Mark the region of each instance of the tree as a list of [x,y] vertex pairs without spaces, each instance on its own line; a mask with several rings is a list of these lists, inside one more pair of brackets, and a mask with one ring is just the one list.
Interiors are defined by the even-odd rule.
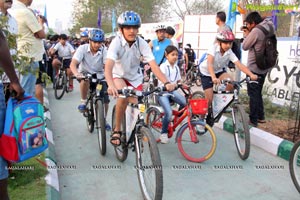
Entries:
[[75,0],[74,5],[77,9],[72,13],[74,25],[70,31],[72,33],[78,33],[81,27],[97,27],[97,23],[98,9],[101,8],[102,18],[102,29],[106,32],[111,32],[112,22],[112,9],[115,9],[116,13],[116,18],[118,18],[118,15],[127,10],[132,10],[140,14],[143,23],[147,23],[151,22],[160,21],[165,16],[169,14],[164,8],[169,7],[169,1],[151,0],[105,0],[107,1],[99,0]]
[[222,1],[216,0],[204,0],[200,1],[196,0],[174,0],[175,6],[175,7],[172,11],[179,17],[183,20],[185,15],[193,15],[210,14],[214,14],[224,8]]

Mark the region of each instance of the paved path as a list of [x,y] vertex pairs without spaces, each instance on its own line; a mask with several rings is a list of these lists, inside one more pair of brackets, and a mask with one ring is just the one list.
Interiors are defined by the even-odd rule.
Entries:
[[[218,143],[216,152],[211,159],[203,163],[199,164],[188,162],[181,156],[173,139],[169,144],[159,146],[161,158],[163,166],[164,186],[164,190],[163,199],[168,200],[202,200],[230,199],[277,200],[282,199],[295,200],[299,199],[299,194],[294,187],[289,174],[287,161],[281,158],[272,155],[255,146],[251,146],[251,150],[250,157],[245,161],[240,160],[238,156],[235,148],[233,136],[215,127]],[[98,151],[97,135],[88,133],[84,118],[77,110],[77,106],[79,102],[79,96],[78,85],[76,85],[74,92],[67,94],[60,100],[55,100],[52,89],[48,89],[48,93],[50,104],[52,123],[52,128],[55,145],[57,166],[66,168],[58,170],[60,192],[62,200],[94,200],[98,199],[109,200],[113,200],[117,199],[122,200],[137,200],[142,198],[137,179],[136,171],[134,170],[135,160],[135,156],[133,152],[129,152],[128,158],[123,164],[116,160],[112,146],[108,145],[107,153],[105,157],[101,156]],[[108,121],[111,122],[111,106],[109,113]],[[95,166],[101,166],[103,169],[95,169]],[[199,168],[197,169],[185,169],[187,168]]]

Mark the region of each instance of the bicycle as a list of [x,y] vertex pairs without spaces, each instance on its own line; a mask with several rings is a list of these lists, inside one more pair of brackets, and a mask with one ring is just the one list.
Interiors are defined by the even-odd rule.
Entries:
[[[191,99],[192,93],[190,88],[185,88],[181,85],[179,85],[185,96],[188,103],[183,109],[179,110],[174,109],[172,110],[173,120],[169,123],[168,130],[168,136],[170,139],[173,135],[177,127],[180,126],[175,139],[175,142],[177,142],[178,148],[181,154],[188,160],[192,162],[203,162],[211,158],[214,153],[216,149],[216,137],[214,132],[210,126],[200,119],[202,115],[203,117],[207,112],[207,99]],[[164,115],[163,109],[159,106],[151,105],[147,112],[146,122],[151,131],[155,137],[157,142],[160,142],[159,138],[161,134],[162,126],[162,122]],[[206,128],[209,134],[202,135],[200,131],[205,129]],[[181,124],[187,117],[187,121],[182,126]],[[195,144],[197,145],[190,145]]]
[[[132,87],[128,87],[118,91],[119,94],[125,97],[137,97],[138,101],[138,104],[129,103],[126,109],[125,116],[123,117],[123,121],[121,125],[121,146],[114,146],[116,156],[118,160],[122,162],[126,160],[128,153],[128,149],[135,151],[136,157],[136,168],[138,176],[139,183],[144,199],[153,199],[158,200],[162,199],[163,189],[163,179],[161,161],[160,156],[157,145],[154,138],[152,134],[148,128],[145,124],[143,114],[145,110],[145,106],[143,100],[144,97],[149,95],[154,92],[160,90],[160,88],[155,88],[151,91],[147,92],[135,91]],[[115,128],[115,114],[116,116],[115,105],[112,113],[112,127]]]
[[289,171],[293,182],[295,186],[299,193],[300,193],[300,139],[299,141],[295,143],[293,147],[290,155],[289,164]]
[[104,85],[106,85],[106,81],[102,78],[98,78],[96,74],[92,75],[92,74],[87,73],[82,77],[76,79],[81,80],[88,80],[90,84],[89,85],[89,90],[86,103],[85,102],[86,108],[87,109],[83,112],[83,116],[86,118],[86,122],[88,130],[91,134],[94,130],[95,126],[95,122],[96,122],[96,126],[98,138],[98,142],[99,150],[101,155],[105,155],[106,153],[106,127],[105,129],[106,121],[105,114],[106,112],[104,102],[104,96],[105,92],[101,92]]
[[200,75],[199,65],[197,64],[193,64],[193,65],[187,72],[185,76],[185,78],[183,82],[187,84],[191,84],[191,83],[195,82],[195,83],[197,86],[201,86],[202,85]]
[[[246,160],[249,156],[250,152],[250,135],[248,123],[249,120],[243,107],[239,101],[239,93],[241,86],[242,88],[242,83],[251,81],[248,76],[240,81],[222,80],[220,86],[216,87],[214,90],[212,106],[209,108],[210,122],[211,127],[213,127],[214,123],[218,122],[222,115],[227,112],[227,108],[232,107],[232,111],[231,111],[233,126],[234,139],[237,150],[239,156],[242,160]],[[198,91],[193,94],[193,98],[205,98],[204,92]],[[234,88],[232,92],[228,91],[225,91],[221,88],[225,88],[227,84],[231,84]]]
[[55,98],[59,100],[60,99],[62,98],[65,92],[69,92],[68,88],[68,84],[69,80],[67,73],[67,69],[65,68],[63,64],[64,62],[64,58],[62,58],[61,65],[58,70],[57,75],[55,77],[54,90]]

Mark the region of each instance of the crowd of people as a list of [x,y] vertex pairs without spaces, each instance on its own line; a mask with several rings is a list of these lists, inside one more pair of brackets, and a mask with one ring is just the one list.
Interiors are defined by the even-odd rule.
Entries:
[[[137,90],[143,90],[144,72],[140,69],[146,62],[158,80],[157,85],[164,86],[171,96],[160,96],[158,101],[165,111],[161,136],[161,143],[168,143],[167,128],[171,118],[171,111],[170,100],[174,101],[183,107],[187,104],[185,97],[175,90],[177,84],[182,82],[181,71],[190,69],[195,63],[196,55],[190,44],[186,44],[184,48],[174,39],[175,31],[173,27],[167,27],[162,24],[154,28],[157,38],[147,41],[137,34],[142,22],[138,13],[131,11],[122,12],[117,21],[119,30],[115,37],[106,39],[103,30],[96,28],[90,31],[82,31],[79,39],[71,39],[65,34],[46,36],[44,24],[47,20],[41,16],[37,16],[29,7],[33,0],[16,0],[10,12],[6,12],[12,5],[12,0],[0,0],[0,15],[8,17],[7,30],[12,34],[16,34],[17,50],[8,48],[6,37],[0,30],[0,65],[6,72],[2,77],[3,83],[8,84],[16,93],[16,98],[22,98],[24,91],[28,94],[35,96],[43,103],[43,86],[42,73],[47,73],[53,82],[57,71],[62,64],[67,70],[68,76],[75,76],[80,82],[80,103],[77,109],[83,113],[86,109],[85,105],[89,86],[89,81],[80,79],[84,73],[97,74],[107,81],[107,85],[103,88],[110,95],[118,97],[118,90],[130,85]],[[267,70],[260,70],[256,65],[253,50],[261,51],[264,34],[254,27],[259,24],[268,28],[269,21],[264,21],[257,12],[249,13],[245,20],[243,50],[249,50],[247,66],[242,64],[231,49],[235,37],[230,28],[225,24],[226,16],[224,12],[218,12],[216,16],[216,23],[219,27],[216,33],[216,39],[207,52],[207,58],[200,66],[202,84],[205,95],[211,105],[213,95],[212,90],[213,84],[219,84],[222,79],[232,79],[227,72],[227,66],[230,61],[253,80],[258,80],[258,82],[248,83],[248,92],[250,99],[250,123],[256,127],[258,123],[265,123],[262,95],[262,89]],[[116,104],[116,112],[115,127],[112,127],[111,144],[118,147],[121,143],[121,122],[128,102],[137,102],[135,98],[118,98]],[[0,155],[0,199],[8,200],[7,187],[7,179],[8,175],[5,161]],[[27,73],[18,73],[9,55],[15,55],[17,51],[23,56],[29,57],[32,61],[25,67]],[[5,106],[2,84],[0,84],[0,131],[3,129]],[[68,85],[70,91],[74,89],[73,79],[70,77]],[[109,97],[105,95],[105,106],[108,111]],[[106,129],[111,130],[110,124],[106,124]],[[207,122],[209,125],[211,120],[208,114]],[[225,90],[232,90],[229,85]],[[38,70],[38,76],[35,75]]]

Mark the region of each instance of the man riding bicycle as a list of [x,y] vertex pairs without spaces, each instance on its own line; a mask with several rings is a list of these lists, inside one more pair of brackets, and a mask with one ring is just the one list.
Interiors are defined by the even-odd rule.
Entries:
[[[93,29],[89,34],[89,43],[85,44],[79,46],[72,59],[70,66],[72,72],[80,81],[81,104],[77,107],[80,112],[84,112],[86,109],[87,95],[90,84],[88,80],[80,80],[83,76],[84,73],[88,73],[93,75],[100,79],[104,79],[104,68],[106,56],[107,52],[104,46],[105,39],[104,32],[100,29]],[[108,95],[103,94],[107,89],[107,85],[103,84],[102,94],[104,97],[105,108],[106,112],[105,115],[107,115],[108,107],[109,103],[109,99]],[[111,127],[107,123],[105,128],[110,131]],[[76,69],[79,64],[79,70]]]
[[54,58],[52,64],[52,65],[57,72],[59,68],[63,63],[63,67],[66,68],[68,77],[69,77],[69,88],[70,93],[73,89],[73,79],[70,78],[70,77],[72,74],[70,68],[70,64],[72,57],[75,52],[75,50],[71,44],[67,41],[68,39],[67,35],[65,34],[61,34],[59,38],[59,42],[52,48],[50,50],[50,54],[53,55],[54,55],[57,50],[58,54],[58,58]]
[[[112,41],[108,49],[105,72],[105,76],[108,84],[108,93],[116,97],[119,95],[117,90],[129,86],[131,86],[137,90],[142,90],[143,74],[140,66],[140,62],[149,63],[150,66],[153,72],[169,91],[173,91],[174,87],[167,79],[161,71],[155,61],[150,48],[146,41],[138,36],[138,30],[141,25],[141,19],[139,15],[132,11],[125,11],[119,16],[117,21],[119,28],[119,33]],[[121,124],[128,102],[137,102],[137,99],[129,98],[118,98],[116,105],[116,124],[112,133],[110,141],[112,145],[119,146],[121,143]]]

